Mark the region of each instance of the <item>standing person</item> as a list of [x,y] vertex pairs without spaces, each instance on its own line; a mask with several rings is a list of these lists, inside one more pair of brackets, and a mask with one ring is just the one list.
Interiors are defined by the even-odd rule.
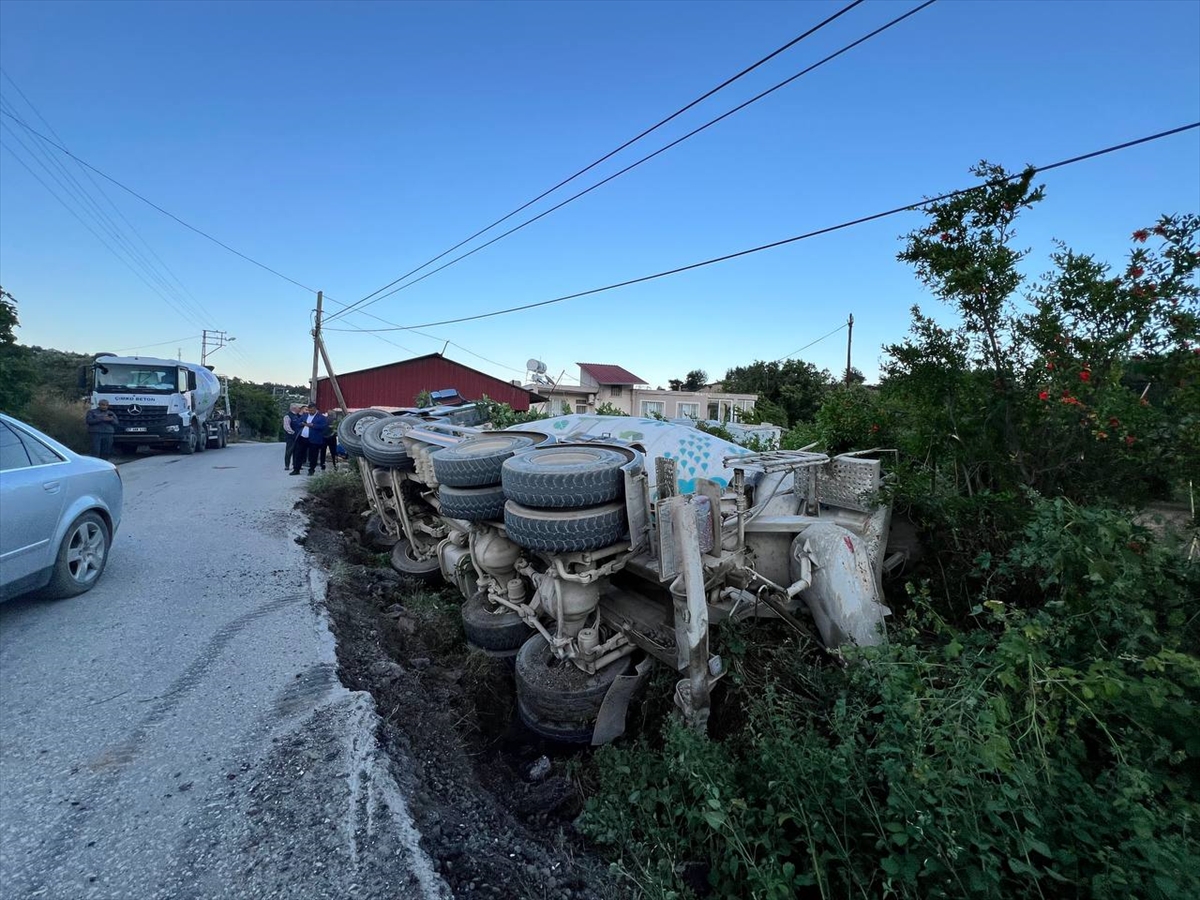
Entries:
[[329,457],[334,471],[336,471],[338,458],[337,451],[337,441],[338,417],[331,411],[327,417],[326,438],[320,454],[320,469],[325,470],[326,457]]
[[304,420],[299,432],[293,457],[293,466],[292,475],[298,475],[307,456],[308,474],[313,476],[318,460],[319,452],[325,440],[326,417],[319,413],[315,405],[310,405],[304,408]]
[[111,454],[117,417],[109,408],[108,400],[100,400],[96,409],[89,409],[86,415],[85,420],[90,439],[90,455],[106,460]]
[[289,406],[288,412],[284,414],[282,421],[283,429],[285,433],[285,471],[290,470],[297,436],[295,425],[299,418],[300,405],[294,403]]

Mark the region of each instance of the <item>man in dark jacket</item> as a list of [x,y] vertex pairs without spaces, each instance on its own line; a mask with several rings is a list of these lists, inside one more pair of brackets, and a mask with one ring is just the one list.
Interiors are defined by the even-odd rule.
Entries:
[[314,475],[321,447],[324,445],[327,420],[325,416],[319,413],[315,405],[309,405],[303,409],[304,415],[293,453],[293,466],[292,475],[299,475],[307,457],[308,475]]
[[291,404],[288,411],[282,418],[282,423],[285,434],[285,470],[291,470],[295,445],[298,432],[298,424],[302,418],[300,412],[301,408],[299,404]]
[[112,451],[115,428],[118,420],[115,414],[109,408],[108,400],[100,400],[96,409],[88,409],[85,420],[90,439],[90,455],[107,460]]

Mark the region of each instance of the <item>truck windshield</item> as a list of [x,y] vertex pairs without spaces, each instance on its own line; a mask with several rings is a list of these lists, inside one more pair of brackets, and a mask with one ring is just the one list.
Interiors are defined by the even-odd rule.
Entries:
[[110,364],[104,366],[96,365],[96,390],[102,393],[107,392],[136,391],[150,393],[173,393],[178,390],[177,371],[176,367],[125,365]]

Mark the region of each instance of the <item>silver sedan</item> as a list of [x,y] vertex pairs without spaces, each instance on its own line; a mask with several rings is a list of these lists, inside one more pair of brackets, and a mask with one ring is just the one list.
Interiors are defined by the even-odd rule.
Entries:
[[38,591],[51,598],[71,597],[91,589],[103,574],[112,540],[119,526],[123,503],[123,487],[117,468],[104,460],[81,456],[33,428],[0,413],[0,598]]

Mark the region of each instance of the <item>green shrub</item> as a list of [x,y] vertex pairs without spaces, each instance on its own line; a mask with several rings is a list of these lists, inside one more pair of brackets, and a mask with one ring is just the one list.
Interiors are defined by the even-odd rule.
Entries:
[[[599,792],[590,798],[580,824],[591,838],[613,850],[625,868],[651,879],[662,896],[686,896],[680,873],[689,861],[705,863],[708,883],[719,897],[1082,898],[1188,898],[1200,895],[1200,668],[1186,616],[1200,590],[1196,569],[1114,513],[1040,500],[1018,546],[994,566],[982,559],[993,577],[973,630],[958,630],[932,611],[926,591],[915,587],[887,646],[859,650],[849,667],[811,666],[797,654],[746,651],[733,657],[730,688],[748,715],[716,740],[701,738],[673,722],[635,744],[605,748],[597,757]],[[1029,585],[1047,600],[1024,609],[992,598]]]
[[89,405],[87,401],[71,401],[48,389],[38,389],[24,410],[23,420],[78,453],[87,453],[90,448],[90,441],[86,427],[85,418]]

